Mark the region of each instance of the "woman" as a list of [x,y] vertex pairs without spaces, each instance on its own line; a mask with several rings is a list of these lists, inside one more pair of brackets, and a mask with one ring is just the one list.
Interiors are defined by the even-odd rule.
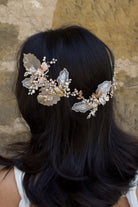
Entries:
[[15,145],[16,156],[7,159],[2,157],[0,159],[0,164],[6,167],[1,171],[0,176],[1,181],[0,188],[0,206],[5,207],[27,207],[31,206],[46,207],[96,207],[127,206],[136,207],[137,203],[136,192],[136,182],[132,183],[137,178],[138,160],[138,140],[125,133],[118,128],[114,122],[112,97],[116,82],[113,80],[114,72],[114,59],[111,51],[104,43],[86,29],[76,26],[70,26],[70,27],[47,31],[31,36],[23,45],[20,54],[18,65],[19,72],[16,87],[16,95],[20,111],[30,128],[31,136],[29,141]]

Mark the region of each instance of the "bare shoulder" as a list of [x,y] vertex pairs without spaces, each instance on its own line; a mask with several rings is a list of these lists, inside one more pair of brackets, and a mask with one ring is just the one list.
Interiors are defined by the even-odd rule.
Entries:
[[19,205],[20,200],[21,198],[17,188],[16,182],[14,174],[14,169],[12,168],[11,170],[3,169],[5,170],[0,170],[0,206],[3,207],[18,207]]
[[117,204],[112,207],[130,207],[130,206],[126,198],[124,197],[120,198],[120,199]]
[[[128,202],[127,198],[123,197],[121,198],[120,199],[117,204],[112,207],[130,207],[130,206]],[[138,198],[138,184],[137,182],[136,194],[137,200]]]
[[[10,171],[5,169],[4,170],[0,170],[0,207],[18,207],[21,199],[16,183],[14,172],[14,171],[13,167]],[[112,207],[130,207],[130,206],[126,198],[124,197],[120,199],[117,204]],[[137,187],[136,194],[138,199],[138,185]],[[32,204],[31,206],[33,207]]]

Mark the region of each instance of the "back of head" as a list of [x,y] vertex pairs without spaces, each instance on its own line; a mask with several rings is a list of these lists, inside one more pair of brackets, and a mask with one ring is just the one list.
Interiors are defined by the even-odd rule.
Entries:
[[[100,105],[95,117],[91,117],[91,119],[86,119],[87,113],[78,113],[71,110],[72,105],[76,102],[76,97],[62,97],[58,103],[52,106],[45,106],[38,103],[37,98],[38,92],[32,95],[28,95],[28,90],[21,85],[24,78],[25,69],[23,63],[23,54],[32,53],[42,62],[44,55],[49,62],[53,58],[57,59],[56,64],[51,65],[49,72],[49,78],[56,79],[60,71],[65,67],[69,72],[69,76],[72,80],[70,87],[71,91],[75,88],[82,90],[85,98],[87,98],[96,90],[98,85],[106,80],[110,81],[113,77],[114,63],[114,58],[109,48],[100,40],[94,35],[84,28],[76,26],[69,26],[71,27],[62,28],[39,33],[28,38],[22,47],[18,64],[19,72],[16,87],[16,94],[19,107],[22,115],[27,122],[30,128],[32,134],[29,142],[21,155],[20,159],[15,159],[14,163],[17,167],[26,172],[24,180],[24,186],[27,194],[32,203],[40,207],[56,207],[60,206],[69,207],[105,207],[113,205],[117,200],[122,192],[128,188],[129,184],[128,180],[132,179],[135,173],[136,165],[131,169],[128,177],[127,171],[130,166],[125,166],[121,171],[117,157],[116,157],[114,148],[123,136],[125,135],[117,129],[113,121],[112,112],[112,98],[104,106]],[[123,156],[123,150],[117,151],[118,156]],[[126,178],[122,178],[122,172],[126,173]],[[110,193],[114,187],[114,196]],[[134,159],[129,155],[129,160]],[[127,154],[131,154],[129,149]],[[124,163],[123,157],[121,163]],[[103,196],[102,192],[106,193]],[[119,187],[120,182],[122,186]]]
[[[49,73],[49,78],[56,79],[60,71],[65,67],[69,71],[69,75],[72,80],[70,87],[72,91],[75,87],[76,88],[83,91],[84,98],[88,98],[97,88],[98,84],[99,84],[106,80],[112,80],[113,72],[113,68],[114,62],[112,54],[105,44],[101,41],[95,36],[85,29],[77,26],[73,26],[71,27],[63,28],[40,33],[35,35],[31,37],[25,42],[21,51],[20,61],[19,66],[19,74],[17,82],[16,92],[20,110],[23,116],[29,125],[33,133],[44,132],[49,126],[53,125],[54,132],[55,130],[60,128],[63,134],[65,130],[67,134],[73,127],[72,125],[74,124],[76,130],[76,124],[78,124],[79,131],[81,129],[79,125],[91,125],[91,131],[93,131],[92,128],[97,127],[99,130],[110,118],[111,112],[112,110],[111,101],[104,107],[100,106],[97,112],[95,117],[90,120],[86,121],[87,114],[76,113],[71,110],[71,107],[76,100],[74,97],[64,98],[57,104],[50,107],[43,106],[37,102],[36,95],[37,97],[38,93],[32,96],[28,96],[27,89],[24,88],[21,81],[24,79],[24,75],[25,69],[23,65],[23,53],[31,53],[35,55],[41,62],[45,55],[48,61],[53,58],[57,58],[57,63],[51,66]],[[105,128],[109,127],[108,123],[107,123]]]

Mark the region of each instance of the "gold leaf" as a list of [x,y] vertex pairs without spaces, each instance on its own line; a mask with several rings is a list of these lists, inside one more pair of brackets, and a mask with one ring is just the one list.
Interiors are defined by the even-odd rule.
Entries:
[[41,64],[39,60],[40,59],[36,59],[38,58],[34,55],[30,53],[26,54],[24,54],[23,63],[24,63],[24,67],[27,69],[31,68],[31,67],[37,70],[39,68],[41,68]]

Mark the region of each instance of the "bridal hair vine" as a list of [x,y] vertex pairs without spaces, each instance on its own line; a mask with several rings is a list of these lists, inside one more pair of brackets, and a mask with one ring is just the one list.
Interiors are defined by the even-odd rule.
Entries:
[[76,88],[72,93],[70,90],[69,86],[71,82],[71,79],[69,79],[69,73],[67,69],[65,68],[61,71],[60,71],[59,75],[56,80],[50,79],[49,80],[48,75],[49,69],[51,65],[56,63],[57,59],[53,58],[50,62],[46,62],[46,57],[43,58],[42,65],[35,55],[28,53],[29,54],[24,54],[23,61],[24,66],[26,70],[25,74],[24,72],[24,77],[28,77],[22,81],[23,87],[27,88],[29,90],[28,95],[33,95],[38,89],[39,93],[37,96],[37,99],[40,104],[48,106],[51,106],[58,103],[57,102],[63,97],[67,97],[68,98],[71,96],[76,96],[79,101],[72,106],[72,111],[84,113],[88,111],[89,111],[89,113],[87,117],[87,119],[91,118],[91,116],[95,116],[95,114],[98,109],[98,105],[105,105],[108,100],[109,102],[109,97],[113,98],[114,89],[115,91],[117,83],[114,78],[114,76],[112,81],[107,81],[107,80],[98,85],[97,89],[96,90],[88,99],[84,98],[82,90],[78,91]]

